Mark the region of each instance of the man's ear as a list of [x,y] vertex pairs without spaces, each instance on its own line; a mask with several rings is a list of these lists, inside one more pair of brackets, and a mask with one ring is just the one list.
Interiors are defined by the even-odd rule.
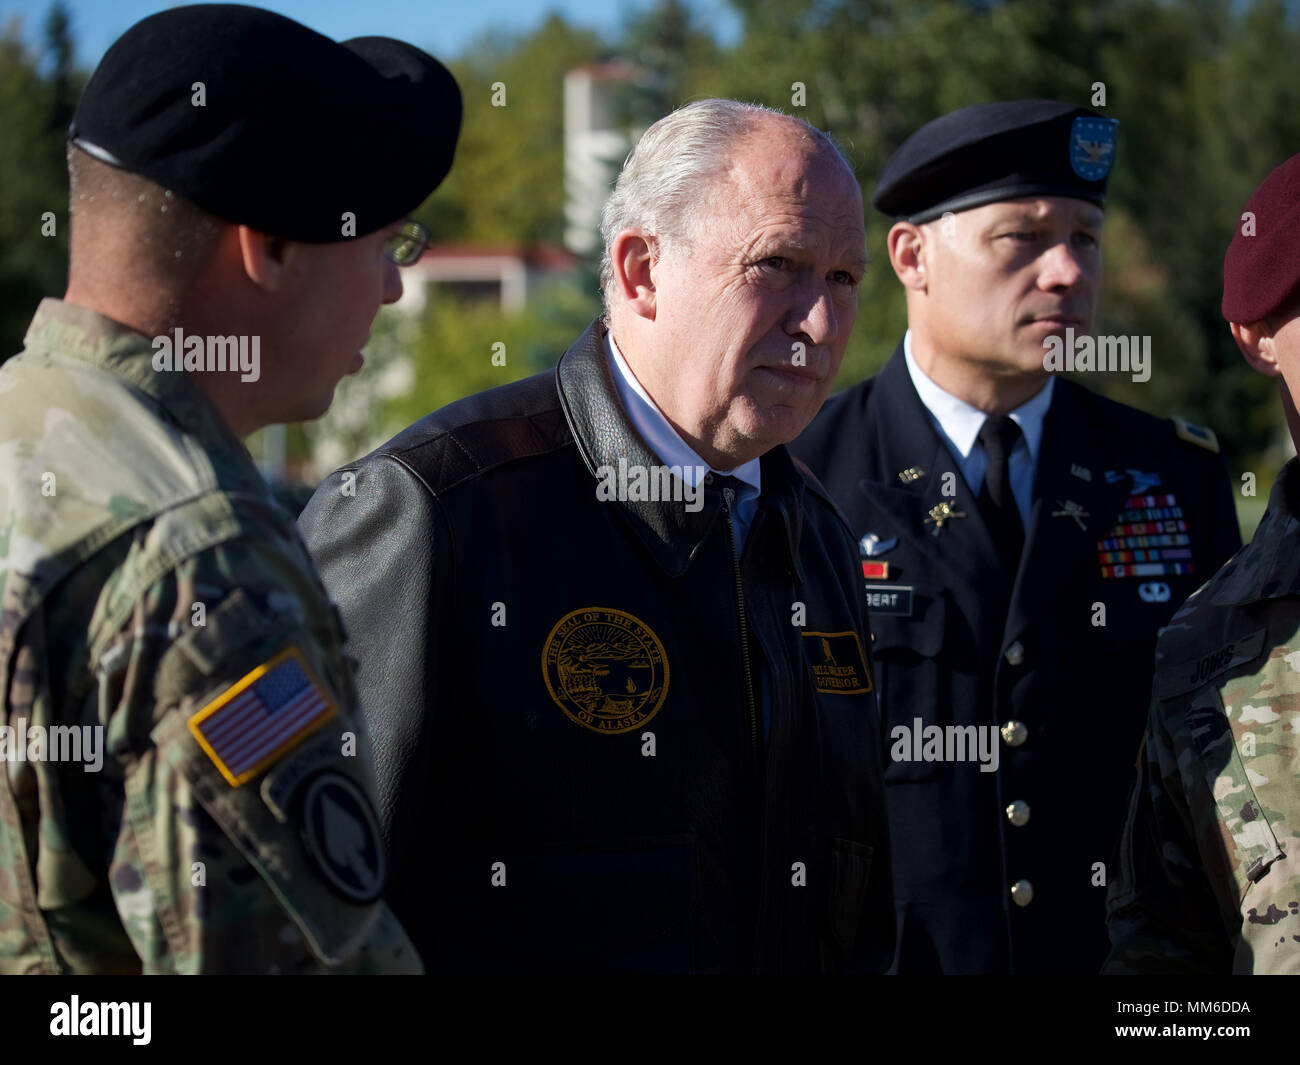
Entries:
[[293,242],[262,233],[245,225],[238,225],[236,229],[239,250],[245,275],[257,286],[271,292],[279,291],[285,283],[288,263],[294,247]]
[[1247,325],[1233,322],[1229,324],[1232,335],[1248,364],[1256,371],[1268,376],[1281,377],[1281,369],[1278,363],[1273,329],[1265,320]]
[[904,288],[916,291],[926,291],[927,282],[925,256],[927,235],[921,227],[910,222],[900,221],[892,226],[887,235],[887,248],[891,265]]
[[651,273],[659,258],[656,238],[640,229],[627,229],[617,235],[611,249],[611,258],[616,290],[627,308],[641,317],[651,321],[655,319],[657,294]]

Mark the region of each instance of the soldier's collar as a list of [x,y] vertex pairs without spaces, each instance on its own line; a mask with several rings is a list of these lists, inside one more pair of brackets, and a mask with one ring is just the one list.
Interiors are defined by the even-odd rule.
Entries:
[[41,302],[24,338],[26,352],[60,358],[73,359],[114,375],[155,401],[164,414],[211,449],[241,454],[253,470],[251,456],[186,371],[161,371],[154,368],[154,347],[149,338],[90,308],[48,297]]
[[1293,457],[1282,468],[1272,488],[1266,513],[1250,542],[1240,550],[1220,573],[1212,600],[1216,605],[1241,605],[1262,600],[1300,594],[1300,457]]

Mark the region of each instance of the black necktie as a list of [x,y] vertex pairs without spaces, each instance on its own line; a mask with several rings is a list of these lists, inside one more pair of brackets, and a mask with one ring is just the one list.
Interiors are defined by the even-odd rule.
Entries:
[[1001,415],[987,417],[977,436],[987,452],[988,462],[983,488],[978,501],[981,513],[991,534],[1009,580],[1014,582],[1024,544],[1024,531],[1022,521],[1011,487],[1009,471],[1009,456],[1021,434],[1020,428],[1011,417]]

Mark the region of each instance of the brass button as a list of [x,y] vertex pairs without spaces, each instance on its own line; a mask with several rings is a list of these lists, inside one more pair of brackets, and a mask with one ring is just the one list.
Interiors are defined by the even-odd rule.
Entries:
[[1022,879],[1013,884],[1010,889],[1013,901],[1017,905],[1023,907],[1027,906],[1032,902],[1034,894],[1032,884],[1027,880]]
[[1030,817],[1030,805],[1022,800],[1015,800],[1006,807],[1005,811],[1007,818],[1012,825],[1018,827],[1025,825]]
[[1025,653],[1023,645],[1020,641],[1014,641],[1007,649],[1005,653],[1005,658],[1009,665],[1016,667],[1020,666],[1024,662]]
[[1017,720],[1010,720],[1002,725],[1000,731],[1003,740],[1011,747],[1019,747],[1028,739],[1028,730],[1025,724]]

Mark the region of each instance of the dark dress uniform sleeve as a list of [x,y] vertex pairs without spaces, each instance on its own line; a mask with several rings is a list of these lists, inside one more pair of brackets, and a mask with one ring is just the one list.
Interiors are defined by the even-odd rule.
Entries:
[[1200,525],[1209,532],[1201,542],[1202,553],[1197,570],[1202,582],[1207,581],[1242,547],[1242,540],[1237,519],[1235,488],[1230,469],[1222,455],[1207,456],[1211,460],[1206,481],[1207,489],[1202,498],[1208,499],[1210,508]]

